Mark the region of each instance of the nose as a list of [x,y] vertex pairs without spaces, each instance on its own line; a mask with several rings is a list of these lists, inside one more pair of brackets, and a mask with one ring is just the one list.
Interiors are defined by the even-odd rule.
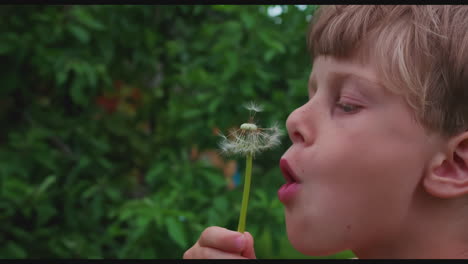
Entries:
[[310,144],[311,142],[311,138],[309,126],[310,120],[307,120],[307,103],[294,110],[288,117],[286,123],[288,134],[293,144],[297,143],[301,143]]

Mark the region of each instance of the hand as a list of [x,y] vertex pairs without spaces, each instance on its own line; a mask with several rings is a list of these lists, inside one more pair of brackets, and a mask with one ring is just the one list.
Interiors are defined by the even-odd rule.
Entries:
[[215,226],[212,226],[205,229],[202,233],[198,241],[189,249],[183,254],[183,259],[254,259],[256,258],[253,245],[254,241],[250,233],[246,232],[243,234],[238,232]]

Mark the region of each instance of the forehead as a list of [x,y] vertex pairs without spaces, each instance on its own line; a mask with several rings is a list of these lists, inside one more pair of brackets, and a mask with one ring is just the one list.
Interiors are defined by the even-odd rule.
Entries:
[[339,59],[329,56],[318,56],[314,61],[311,73],[309,78],[311,82],[312,81],[316,82],[319,77],[325,79],[330,78],[336,76],[342,76],[346,75],[351,76],[355,78],[362,79],[383,86],[382,82],[378,76],[377,72],[374,69],[371,64],[359,62],[355,60],[351,60]]

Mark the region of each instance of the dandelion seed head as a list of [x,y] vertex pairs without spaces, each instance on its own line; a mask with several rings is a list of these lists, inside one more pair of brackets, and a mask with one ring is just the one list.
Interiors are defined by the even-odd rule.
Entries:
[[257,126],[255,124],[249,123],[245,123],[243,124],[239,127],[243,130],[253,130],[251,131],[257,130]]
[[277,146],[280,144],[280,139],[282,132],[277,123],[273,124],[271,127],[265,128],[258,127],[256,124],[250,123],[243,123],[239,129],[231,131],[229,135],[227,136],[220,134],[222,138],[221,142],[219,143],[221,151],[226,154],[241,154],[239,155],[253,154],[252,155]]

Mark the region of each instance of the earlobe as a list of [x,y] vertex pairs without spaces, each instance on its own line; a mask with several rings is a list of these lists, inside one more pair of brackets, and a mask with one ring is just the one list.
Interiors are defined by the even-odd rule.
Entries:
[[468,132],[464,132],[448,140],[446,152],[444,153],[437,153],[432,160],[423,180],[423,185],[426,191],[432,195],[437,197],[446,199],[459,197],[468,194]]

